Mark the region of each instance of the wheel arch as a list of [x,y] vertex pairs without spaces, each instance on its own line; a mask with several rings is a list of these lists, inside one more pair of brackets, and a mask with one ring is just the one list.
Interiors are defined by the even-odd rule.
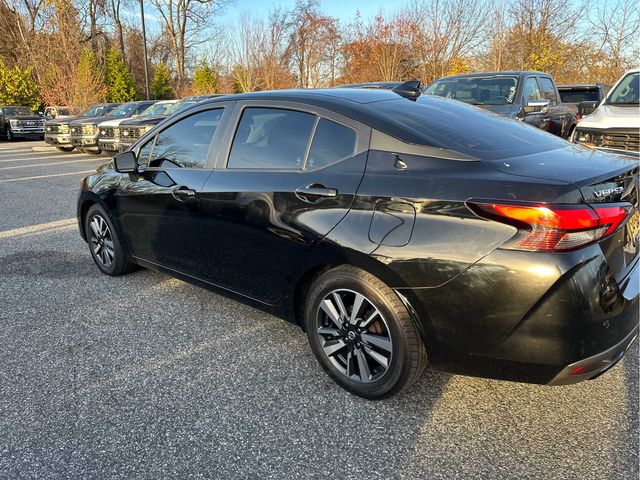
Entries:
[[78,199],[77,215],[81,236],[86,241],[85,221],[88,210],[94,205],[99,205],[109,214],[113,211],[102,198],[93,192],[86,191],[81,193],[79,200]]

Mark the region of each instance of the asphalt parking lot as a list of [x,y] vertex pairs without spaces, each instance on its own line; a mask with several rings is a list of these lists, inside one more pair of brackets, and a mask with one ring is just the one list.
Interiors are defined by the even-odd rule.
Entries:
[[268,478],[547,479],[638,479],[638,344],[634,345],[623,362],[597,380],[569,387],[545,387],[429,373],[406,394],[375,403],[354,397],[339,388],[317,366],[301,329],[231,299],[143,269],[116,279],[99,273],[77,231],[74,206],[80,179],[107,159],[103,156],[31,150],[43,142],[0,143],[0,478],[151,478]]

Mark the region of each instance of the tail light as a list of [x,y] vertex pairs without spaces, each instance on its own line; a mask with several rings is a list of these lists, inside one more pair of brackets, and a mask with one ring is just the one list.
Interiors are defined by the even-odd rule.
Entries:
[[515,204],[484,202],[471,202],[467,204],[475,213],[485,218],[512,225],[518,228],[518,234],[502,247],[504,248],[535,251],[561,251],[574,249],[595,242],[612,233],[623,223],[632,207],[628,204],[577,205]]

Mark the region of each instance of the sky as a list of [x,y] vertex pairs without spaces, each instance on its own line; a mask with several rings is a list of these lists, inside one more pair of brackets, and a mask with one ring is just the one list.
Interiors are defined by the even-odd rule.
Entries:
[[[347,18],[352,18],[358,10],[363,18],[369,18],[374,16],[379,12],[382,7],[385,10],[400,8],[406,1],[400,0],[320,0],[320,9],[324,14],[342,19]],[[226,8],[225,13],[222,17],[224,20],[235,18],[240,12],[248,12],[258,17],[265,17],[273,7],[280,7],[286,9],[292,9],[297,1],[294,0],[236,0],[234,3]]]

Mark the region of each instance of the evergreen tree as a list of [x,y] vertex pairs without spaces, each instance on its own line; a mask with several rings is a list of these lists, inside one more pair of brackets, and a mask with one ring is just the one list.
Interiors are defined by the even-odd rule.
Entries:
[[32,66],[23,70],[16,66],[13,68],[7,68],[1,60],[0,62],[0,104],[19,105],[27,106],[36,111],[41,105],[40,89],[32,74]]
[[117,48],[112,47],[107,54],[105,72],[105,82],[107,86],[107,101],[112,102],[125,102],[134,100],[136,97],[136,92],[134,80],[123,59],[121,52]]
[[154,99],[160,100],[173,98],[173,91],[170,84],[171,82],[171,77],[169,69],[166,64],[160,63],[156,68],[150,87],[151,94]]
[[193,93],[197,95],[219,93],[219,88],[218,75],[209,65],[205,59],[203,59],[194,70],[194,75],[192,85]]

